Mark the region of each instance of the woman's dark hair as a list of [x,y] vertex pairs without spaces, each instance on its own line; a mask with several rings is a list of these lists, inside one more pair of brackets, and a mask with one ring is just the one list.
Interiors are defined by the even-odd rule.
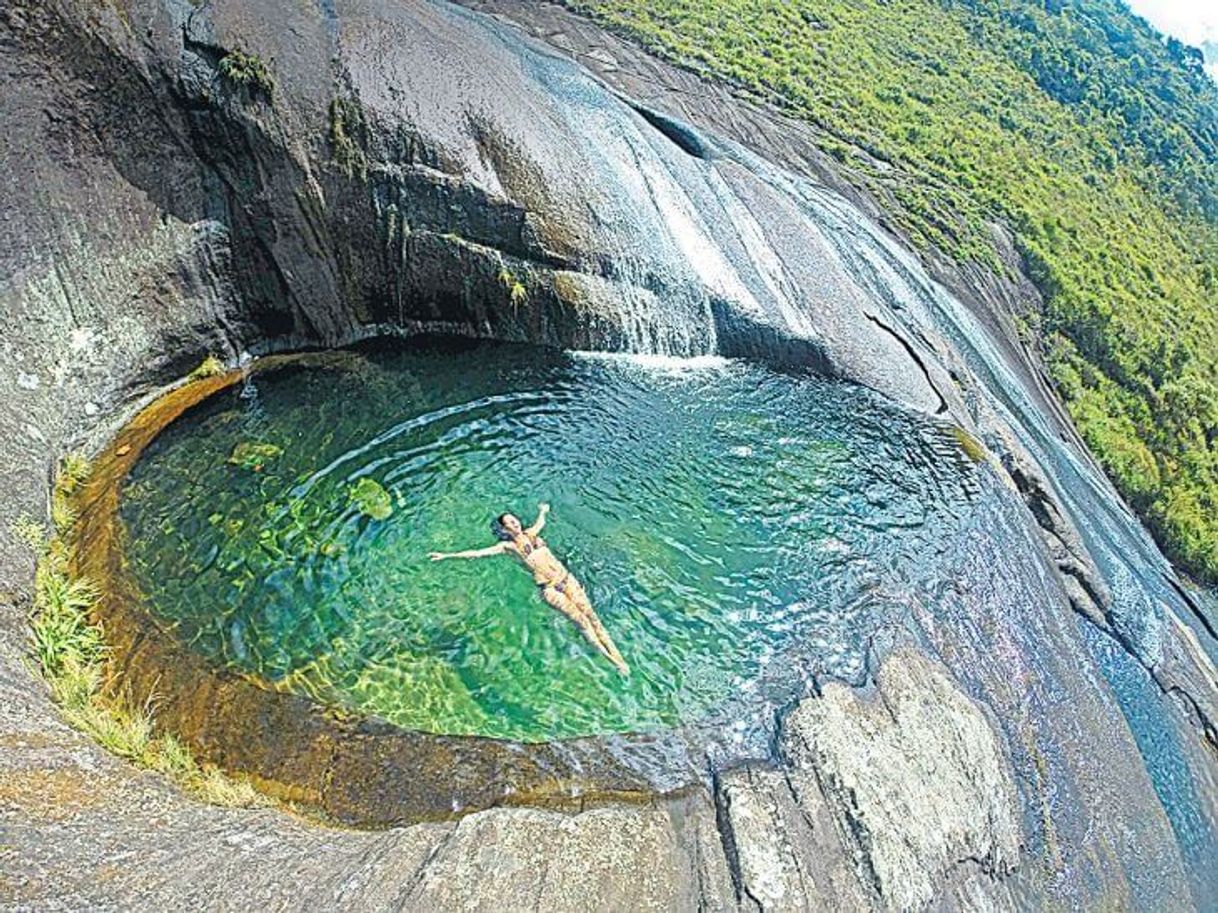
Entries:
[[495,518],[491,523],[491,529],[496,538],[502,541],[509,541],[514,537],[507,530],[503,521],[510,514],[504,513]]

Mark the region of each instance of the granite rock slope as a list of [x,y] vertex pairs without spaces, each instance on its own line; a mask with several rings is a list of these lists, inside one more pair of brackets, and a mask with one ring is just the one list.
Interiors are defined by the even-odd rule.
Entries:
[[[63,451],[100,442],[149,394],[214,352],[234,364],[245,354],[339,345],[370,337],[432,330],[582,348],[758,356],[843,377],[968,430],[992,454],[986,469],[1010,484],[936,606],[907,606],[906,623],[874,643],[871,674],[858,690],[831,681],[780,718],[772,759],[709,774],[706,789],[645,803],[592,805],[577,811],[494,808],[453,821],[362,832],[321,827],[277,810],[230,811],[199,805],[159,777],[118,761],[63,724],[23,654],[32,558],[15,542],[0,547],[0,903],[11,909],[875,909],[1206,909],[1215,906],[1218,686],[1212,641],[1168,567],[1081,450],[1013,330],[1012,315],[1037,304],[1028,284],[908,251],[886,226],[882,202],[860,196],[799,124],[666,66],[547,2],[334,2],[293,5],[242,2],[15,0],[0,10],[0,273],[0,522],[45,515],[49,471]],[[270,82],[234,80],[221,62],[238,50],[265,61]]]

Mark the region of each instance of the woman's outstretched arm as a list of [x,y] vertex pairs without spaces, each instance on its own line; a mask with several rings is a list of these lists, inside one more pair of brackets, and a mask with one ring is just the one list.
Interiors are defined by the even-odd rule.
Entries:
[[531,535],[536,535],[541,531],[545,524],[547,516],[550,510],[550,505],[547,503],[541,503],[539,506],[539,512],[536,520],[533,525],[526,530]]
[[433,561],[448,559],[467,559],[488,557],[505,553],[508,547],[508,543],[500,542],[486,548],[462,551],[451,553],[433,552],[429,553],[429,558]]

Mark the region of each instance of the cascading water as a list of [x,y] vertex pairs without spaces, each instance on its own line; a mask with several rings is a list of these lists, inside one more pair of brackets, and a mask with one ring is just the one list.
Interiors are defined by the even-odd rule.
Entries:
[[[821,186],[782,171],[736,144],[697,134],[697,152],[620,114],[618,130],[630,154],[610,158],[629,161],[647,204],[632,215],[632,231],[647,244],[617,253],[640,274],[667,276],[671,301],[690,301],[689,282],[706,290],[708,308],[673,307],[678,319],[709,319],[718,350],[797,362],[860,381],[905,404],[979,427],[996,454],[1009,452],[1008,433],[1031,455],[1095,565],[1109,596],[1102,609],[1122,647],[1108,650],[1111,637],[1077,618],[1033,518],[1012,493],[991,503],[993,524],[1009,546],[992,550],[987,536],[957,542],[957,553],[972,555],[979,565],[959,564],[930,601],[911,597],[905,587],[892,595],[912,606],[909,625],[999,717],[1022,781],[1025,810],[1045,809],[1026,823],[1032,843],[1060,856],[1065,866],[1083,867],[1096,832],[1113,841],[1138,833],[1122,866],[1147,901],[1185,870],[1199,907],[1218,902],[1218,887],[1200,862],[1218,852],[1218,826],[1203,731],[1214,712],[1213,632],[1179,594],[1171,568],[1090,459],[1062,437],[1034,380],[1011,364],[980,318],[932,280],[918,261],[852,205]],[[1126,780],[1140,785],[1126,798],[1112,796],[1106,783]],[[948,366],[966,375],[961,391],[948,374]],[[1165,813],[1175,840],[1155,829]],[[995,631],[978,630],[977,617],[989,618]],[[1136,680],[1140,691],[1136,712],[1129,696]],[[1087,891],[1079,880],[1066,883],[1066,890]],[[1183,675],[1191,684],[1178,688],[1172,675]],[[1068,707],[1053,695],[1072,694]]]

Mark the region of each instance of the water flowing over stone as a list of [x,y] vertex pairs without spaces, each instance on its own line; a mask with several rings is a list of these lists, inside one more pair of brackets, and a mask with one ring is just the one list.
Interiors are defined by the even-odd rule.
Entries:
[[[583,349],[758,357],[856,382],[981,441],[997,495],[943,549],[951,558],[932,594],[876,593],[896,610],[874,633],[851,685],[825,680],[775,721],[774,758],[711,771],[711,787],[634,805],[572,802],[560,810],[492,808],[453,822],[414,824],[376,833],[324,829],[273,811],[202,807],[153,774],[138,772],[65,727],[23,660],[30,557],[11,543],[0,549],[0,815],[6,864],[0,904],[22,908],[163,909],[207,905],[217,909],[426,908],[603,909],[998,909],[1052,907],[1205,910],[1218,906],[1213,860],[1218,852],[1218,690],[1213,600],[1183,585],[1080,446],[1014,331],[1013,315],[1036,303],[1025,282],[910,251],[874,201],[853,190],[807,127],[667,66],[550,4],[469,0],[478,13],[444,2],[201,5],[135,0],[122,7],[15,2],[0,12],[0,112],[8,139],[0,148],[0,304],[7,328],[0,349],[0,520],[45,513],[46,478],[58,454],[103,440],[143,395],[216,352],[226,359],[426,330]],[[259,53],[277,80],[268,99],[224,81],[217,64],[233,48]]]

